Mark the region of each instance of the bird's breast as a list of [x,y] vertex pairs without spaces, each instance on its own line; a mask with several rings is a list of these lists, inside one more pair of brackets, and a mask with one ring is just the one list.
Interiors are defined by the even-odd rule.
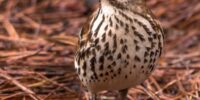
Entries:
[[153,24],[152,19],[136,13],[132,12],[115,11],[115,14],[109,15],[105,14],[101,9],[97,14],[92,20],[90,24],[90,29],[91,39],[78,51],[77,56],[75,61],[75,65],[79,74],[79,76],[84,85],[88,87],[91,91],[96,92],[103,90],[117,90],[127,88],[133,86],[142,82],[148,77],[153,70],[162,50],[163,42],[162,35],[161,31],[155,31]]

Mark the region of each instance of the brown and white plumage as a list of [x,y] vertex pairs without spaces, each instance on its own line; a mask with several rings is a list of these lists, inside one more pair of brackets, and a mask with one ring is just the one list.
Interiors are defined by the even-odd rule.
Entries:
[[144,0],[100,0],[100,7],[96,10],[83,27],[80,34],[79,45],[75,59],[75,67],[79,75],[79,77],[84,86],[86,86],[89,91],[94,94],[100,91],[105,90],[126,90],[126,89],[139,84],[143,82],[151,73],[154,69],[157,61],[161,54],[163,45],[163,35],[161,27],[153,16],[151,12],[146,6]]

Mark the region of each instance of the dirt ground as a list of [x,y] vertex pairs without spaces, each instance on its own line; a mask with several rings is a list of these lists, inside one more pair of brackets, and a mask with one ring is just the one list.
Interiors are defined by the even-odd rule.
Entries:
[[[86,100],[87,95],[85,94],[85,90],[82,86],[74,70],[73,59],[77,43],[77,38],[79,30],[91,13],[98,5],[89,6],[84,4],[84,0],[0,0],[0,100],[80,100],[78,99]],[[159,19],[165,31],[165,46],[164,53],[162,56],[156,69],[148,80],[144,82],[145,87],[140,85],[129,90],[128,98],[132,100],[200,100],[200,0],[147,0],[147,5],[151,8],[153,12]],[[98,94],[102,97],[106,97],[113,98],[117,96],[117,92],[105,92]]]

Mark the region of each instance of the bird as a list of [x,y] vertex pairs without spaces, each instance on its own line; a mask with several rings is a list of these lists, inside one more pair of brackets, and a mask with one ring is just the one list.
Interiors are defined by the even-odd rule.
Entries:
[[88,91],[92,94],[91,97],[92,100],[97,100],[97,94],[100,92],[105,90],[110,91],[119,91],[120,96],[122,100],[127,100],[128,89],[135,86],[143,83],[151,74],[155,68],[158,61],[162,53],[163,49],[164,33],[160,23],[147,6],[145,0],[99,0],[99,7],[91,15],[83,26],[79,34],[79,37],[77,49],[75,56],[74,61],[75,68],[82,85],[86,87]]

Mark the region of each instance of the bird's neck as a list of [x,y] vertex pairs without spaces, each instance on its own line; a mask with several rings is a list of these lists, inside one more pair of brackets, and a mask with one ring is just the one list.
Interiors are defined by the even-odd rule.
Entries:
[[110,7],[122,9],[122,10],[131,9],[133,8],[134,10],[134,7],[143,6],[145,5],[145,1],[143,0],[100,0],[100,6],[103,7]]
[[126,0],[126,2],[124,1],[123,3],[121,0],[121,2],[117,0],[100,0],[100,10],[101,8],[104,14],[112,15],[112,13],[115,13],[114,10],[120,10],[124,12],[128,11],[141,13],[146,12],[147,12],[147,10],[145,2],[142,0]]

